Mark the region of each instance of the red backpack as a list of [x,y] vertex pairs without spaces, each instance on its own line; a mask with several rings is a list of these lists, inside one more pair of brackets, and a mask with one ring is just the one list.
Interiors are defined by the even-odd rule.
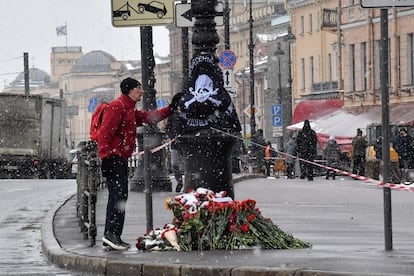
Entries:
[[99,130],[101,126],[103,117],[103,113],[105,110],[109,105],[110,104],[106,102],[102,102],[102,103],[98,105],[96,109],[92,115],[90,127],[90,139],[93,141],[97,141],[99,134]]
[[[93,141],[97,141],[98,137],[100,134],[100,129],[102,122],[103,118],[103,114],[106,109],[109,105],[109,103],[105,102],[103,102],[98,105],[96,109],[92,115],[90,129],[90,139]],[[124,103],[122,101],[118,100],[121,104],[123,108],[123,113],[125,109]]]

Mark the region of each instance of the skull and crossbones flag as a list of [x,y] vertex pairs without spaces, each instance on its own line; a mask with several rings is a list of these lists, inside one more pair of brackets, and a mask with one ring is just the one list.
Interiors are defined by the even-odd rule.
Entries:
[[188,89],[181,94],[179,105],[181,111],[177,116],[180,123],[179,132],[183,133],[187,133],[212,127],[231,132],[237,132],[241,131],[241,127],[236,110],[227,91],[224,87],[223,75],[222,71],[219,67],[217,58],[212,55],[199,55],[192,58],[191,69],[189,85]]

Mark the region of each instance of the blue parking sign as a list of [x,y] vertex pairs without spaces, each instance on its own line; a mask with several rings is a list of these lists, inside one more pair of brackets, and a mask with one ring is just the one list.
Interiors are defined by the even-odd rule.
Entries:
[[167,104],[166,100],[162,99],[157,99],[156,104],[157,102],[157,108],[161,108],[166,106]]
[[92,106],[96,106],[98,103],[98,99],[96,98],[90,98],[89,105]]
[[272,126],[275,127],[282,127],[283,125],[283,123],[282,116],[276,116],[278,115],[272,117]]
[[282,104],[274,104],[276,105],[272,105],[272,115],[282,115]]

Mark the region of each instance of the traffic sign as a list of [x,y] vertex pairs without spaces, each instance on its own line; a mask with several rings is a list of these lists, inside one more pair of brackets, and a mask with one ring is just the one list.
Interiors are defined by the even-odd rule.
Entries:
[[[249,105],[244,109],[244,113],[249,117],[251,117],[252,113],[251,105]],[[254,107],[255,112],[253,113],[256,115],[260,115],[260,109],[256,107]]]
[[395,7],[407,7],[414,6],[414,0],[361,0],[360,5],[361,3],[361,7],[366,8],[376,8]]
[[231,69],[223,69],[224,86],[225,88],[229,88],[233,87],[233,70]]
[[165,99],[158,99],[156,100],[157,106],[157,108],[161,108],[167,106],[167,103]]
[[236,62],[236,56],[234,52],[230,50],[223,50],[220,55],[219,60],[220,65],[224,68],[228,69],[232,69],[234,66]]
[[274,104],[276,105],[272,105],[272,115],[282,115],[282,104]]
[[[195,23],[195,19],[193,19],[193,16],[191,10],[191,3],[177,3],[175,6],[175,18],[176,26],[179,27],[193,27]],[[216,26],[220,26],[224,25],[223,11],[224,9],[223,2],[218,2],[216,8],[216,15],[214,18],[216,25]]]
[[111,0],[112,20],[113,27],[145,26],[162,25],[171,25],[174,21],[174,10],[173,1],[169,0]]
[[272,117],[272,126],[275,127],[282,127],[283,125],[283,121],[281,116],[276,115]]
[[89,103],[89,105],[95,105],[95,107],[98,103],[98,99],[96,98],[90,98]]

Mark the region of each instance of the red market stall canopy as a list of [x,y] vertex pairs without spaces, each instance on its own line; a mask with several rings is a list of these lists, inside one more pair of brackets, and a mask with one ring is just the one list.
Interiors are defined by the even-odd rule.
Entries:
[[[325,147],[330,135],[334,135],[338,144],[340,145],[342,151],[347,152],[351,149],[352,137],[356,136],[356,131],[359,127],[365,134],[366,127],[370,124],[374,123],[381,124],[382,118],[382,106],[374,106],[343,109],[345,108],[338,109],[328,114],[313,119],[309,119],[313,130],[318,134],[318,141],[322,149]],[[391,124],[392,123],[409,126],[414,126],[414,103],[403,103],[390,106],[389,111]],[[287,127],[288,130],[295,131],[302,129],[303,125],[303,120]],[[304,119],[308,119],[305,115]]]
[[336,99],[328,99],[326,100],[304,100],[299,103],[296,107],[292,117],[292,124],[298,123],[303,121],[307,119],[309,120],[313,120],[332,113],[333,112],[342,108],[343,104],[342,100]]

